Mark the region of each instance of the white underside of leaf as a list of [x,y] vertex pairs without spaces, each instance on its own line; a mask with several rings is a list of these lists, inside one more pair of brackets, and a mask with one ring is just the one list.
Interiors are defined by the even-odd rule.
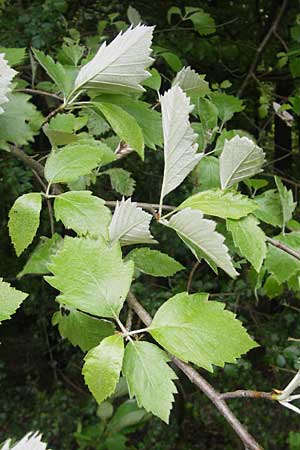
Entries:
[[200,77],[198,73],[189,66],[181,69],[177,74],[172,84],[174,87],[177,83],[181,88],[182,90],[188,94],[191,94],[195,92],[202,86],[204,82],[202,78]]
[[182,182],[200,160],[204,154],[196,154],[198,146],[195,141],[197,137],[192,128],[189,121],[189,114],[193,108],[189,99],[179,86],[175,85],[161,97],[162,118],[164,142],[164,159],[165,161],[164,174],[161,195],[161,204],[164,197],[182,183]]
[[264,162],[264,157],[265,155],[262,149],[256,145],[253,141],[245,136],[241,137],[237,135],[233,138],[229,140],[225,140],[224,148],[220,157],[220,177],[222,190],[228,188],[246,178],[248,178],[262,171],[261,168]]
[[98,88],[104,91],[110,92],[117,91],[144,91],[140,83],[149,77],[150,75],[146,70],[152,62],[152,58],[150,57],[152,36],[154,27],[150,27],[142,25],[139,25],[134,28],[131,27],[123,33],[121,32],[107,47],[105,42],[104,42],[93,59],[80,69],[75,82],[75,90],[82,88]]
[[[5,55],[4,53],[0,53],[0,104],[1,105],[8,102],[9,100],[7,96],[7,95],[11,90],[10,88],[12,79],[17,73],[15,70],[10,67],[5,59]],[[0,110],[0,114],[4,112],[3,108],[0,105]]]
[[137,206],[137,203],[133,202],[132,203],[130,198],[125,201],[123,198],[121,202],[118,201],[115,209],[109,229],[110,241],[120,240],[121,245],[128,245],[136,243],[156,243],[156,242],[150,232],[149,226],[152,218],[151,214],[147,213]]
[[[234,268],[227,248],[224,243],[224,236],[215,231],[216,224],[213,220],[203,219],[203,215],[200,211],[187,208],[172,216],[168,223],[165,219],[162,223],[175,230],[192,251],[198,260],[200,259],[198,252],[193,249],[192,246],[197,247],[202,255],[213,268],[214,265],[223,269],[226,273],[232,277],[236,277],[238,274]],[[193,245],[189,246],[189,241]]]
[[21,440],[15,444],[11,446],[11,441],[9,440],[5,442],[3,447],[2,450],[46,450],[47,446],[47,444],[43,443],[41,440],[41,435],[37,433],[31,434],[33,433],[27,433]]

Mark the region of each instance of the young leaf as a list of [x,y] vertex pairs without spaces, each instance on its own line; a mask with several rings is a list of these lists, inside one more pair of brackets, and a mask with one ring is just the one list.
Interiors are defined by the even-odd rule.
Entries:
[[144,247],[145,248],[138,248],[133,250],[127,255],[126,259],[134,260],[133,261],[136,269],[142,272],[153,276],[160,277],[164,277],[173,276],[177,272],[184,269],[182,265],[174,259],[164,253]]
[[[10,67],[6,59],[6,55],[4,53],[0,53],[0,78],[1,82],[0,89],[0,105],[1,105],[8,102],[9,100],[7,96],[7,95],[11,90],[11,82],[14,77],[17,73],[15,70]],[[0,114],[4,113],[4,109],[0,106]]]
[[123,366],[123,372],[127,379],[130,395],[131,397],[135,396],[139,406],[159,417],[168,424],[169,416],[175,394],[177,390],[173,380],[178,378],[167,363],[170,359],[166,353],[155,345],[147,342],[140,341],[132,342],[131,341],[126,347]]
[[42,66],[49,76],[54,82],[59,89],[59,91],[63,93],[65,101],[72,88],[76,74],[77,73],[66,69],[66,67],[62,66],[59,62],[55,62],[51,56],[45,54],[41,51],[36,49],[32,49],[35,57],[41,66]]
[[52,256],[59,248],[63,241],[60,235],[55,233],[51,238],[48,238],[43,236],[40,238],[40,242],[34,250],[30,255],[25,265],[22,270],[17,276],[18,279],[28,274],[40,274],[40,275],[49,273],[48,264],[50,261]]
[[282,210],[281,205],[280,198],[278,192],[272,189],[273,190],[268,190],[257,196],[255,196],[255,201],[259,208],[254,211],[254,215],[260,220],[264,222],[272,225],[275,227],[281,227],[283,222]]
[[111,184],[113,189],[122,195],[126,196],[130,196],[133,194],[135,186],[135,180],[131,177],[131,173],[121,168],[111,168],[104,172],[101,172],[101,174],[105,174],[109,175]]
[[129,245],[137,243],[156,243],[156,242],[150,232],[149,226],[152,219],[152,216],[144,211],[134,202],[133,203],[130,198],[125,201],[123,198],[121,202],[117,201],[116,207],[112,219],[109,229],[110,240],[113,242],[119,239],[122,245]]
[[84,235],[88,234],[93,237],[103,236],[108,240],[108,228],[111,218],[110,210],[104,206],[105,202],[101,199],[92,195],[92,192],[88,191],[71,191],[59,195],[55,198],[54,209],[56,220],[61,220],[67,229],[68,228],[72,229],[79,235]]
[[56,152],[52,151],[45,164],[45,176],[49,183],[53,183],[68,182],[76,180],[79,177],[88,174],[100,164],[102,157],[102,153],[100,149],[94,146],[87,144],[70,144]]
[[102,44],[94,58],[81,68],[75,81],[75,89],[90,88],[98,89],[104,92],[118,93],[136,92],[143,91],[141,84],[144,80],[148,78],[149,74],[146,70],[150,65],[152,61],[150,57],[153,27],[139,25],[134,28],[130,27],[125,33],[121,33],[106,47],[106,43]]
[[134,117],[126,112],[126,111],[117,105],[113,104],[107,103],[94,102],[93,104],[99,109],[111,126],[114,131],[119,137],[122,140],[129,145],[132,149],[136,151],[143,160],[144,158],[144,140],[141,128],[140,127]]
[[148,103],[137,100],[124,95],[102,95],[96,98],[100,103],[102,102],[115,104],[125,110],[129,115],[133,116],[140,128],[141,128],[145,144],[148,147],[154,149],[158,146],[162,146],[163,139],[162,132],[161,114],[157,111],[150,108]]
[[114,334],[115,327],[112,322],[105,320],[101,320],[76,310],[77,309],[65,310],[67,311],[61,310],[56,312],[53,316],[52,321],[52,325],[58,325],[59,331],[61,336],[68,339],[72,344],[74,346],[78,346],[85,352],[96,346],[105,338]]
[[189,361],[212,372],[212,364],[223,367],[225,362],[235,363],[237,358],[258,345],[249,337],[246,331],[233,313],[224,310],[224,304],[208,300],[208,294],[200,294],[188,295],[188,293],[181,293],[176,295],[163,304],[156,313],[150,327],[149,332],[159,343],[171,353],[185,361]]
[[196,95],[199,96],[203,96],[211,92],[210,90],[208,82],[204,80],[204,77],[200,75],[194,70],[189,66],[184,68],[179,72],[178,72],[175,78],[172,83],[172,86],[179,85],[180,87],[187,95],[192,96]]
[[86,383],[89,389],[99,404],[113,393],[115,389],[120,376],[124,353],[124,345],[122,335],[114,335],[105,338],[99,345],[88,352],[84,359],[85,363],[82,372]]
[[292,217],[292,215],[296,207],[296,202],[293,201],[293,195],[292,190],[288,190],[283,184],[281,180],[278,176],[275,176],[275,181],[279,194],[279,195],[282,211],[283,224],[282,222],[283,229],[286,224]]
[[234,278],[238,275],[232,264],[227,248],[224,244],[225,237],[215,231],[216,224],[214,221],[203,218],[203,214],[199,211],[187,208],[172,216],[169,221],[164,220],[161,223],[175,230],[179,236],[192,252],[199,261],[204,258],[215,272],[217,266],[221,268],[230,276]]
[[32,193],[24,194],[16,200],[9,213],[9,221],[8,223],[9,233],[17,255],[18,256],[26,249],[35,237],[39,225],[41,206],[42,208],[42,198],[40,193]]
[[[55,300],[63,304],[97,316],[112,318],[119,314],[129,289],[131,283],[133,272],[133,263],[129,261],[125,263],[122,260],[121,249],[117,242],[109,246],[101,237],[97,240],[82,238],[76,238],[66,237],[64,240],[64,246],[57,254],[53,256],[51,264],[48,267],[54,276],[46,276],[45,278],[48,283],[55,288],[62,292]],[[114,280],[118,280],[117,284]]]
[[25,299],[29,295],[12,287],[11,287],[9,283],[5,282],[0,277],[0,323],[5,320],[10,319],[12,314],[14,314],[21,304]]
[[264,151],[251,140],[246,137],[235,136],[235,137],[229,140],[230,141],[225,140],[224,148],[220,157],[220,176],[222,189],[228,188],[246,178],[248,178],[262,171],[261,168],[264,162]]
[[211,98],[218,110],[218,114],[220,119],[223,123],[229,121],[233,116],[237,112],[241,112],[244,108],[243,102],[236,97],[223,93],[212,93]]
[[[267,253],[265,263],[264,265],[269,272],[273,275],[278,283],[282,283],[289,280],[293,276],[300,271],[300,262],[299,260],[280,249],[271,245],[268,245]],[[292,232],[284,235],[279,235],[275,237],[275,239],[287,245],[291,248],[299,252],[300,250],[300,234],[296,232]]]
[[189,99],[179,86],[175,85],[161,97],[162,118],[164,142],[164,159],[165,163],[163,180],[161,193],[160,204],[162,204],[163,198],[181,183],[201,159],[204,154],[196,154],[197,148],[196,140],[197,136],[193,131],[189,121],[189,114],[193,109]]
[[257,207],[254,201],[243,195],[235,191],[223,191],[219,189],[213,189],[200,192],[186,199],[177,209],[182,209],[190,207],[192,209],[200,210],[202,213],[223,218],[238,219],[254,211]]
[[249,215],[239,220],[227,220],[227,229],[231,232],[235,246],[238,248],[242,256],[246,258],[252,265],[257,272],[259,272],[266,255],[266,237],[257,220],[253,215]]

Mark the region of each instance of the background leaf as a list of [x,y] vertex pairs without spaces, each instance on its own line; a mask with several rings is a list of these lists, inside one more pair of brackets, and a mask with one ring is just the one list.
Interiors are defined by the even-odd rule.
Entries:
[[177,261],[166,254],[156,250],[152,250],[146,247],[143,248],[138,248],[133,250],[127,255],[126,259],[130,259],[134,262],[135,268],[142,272],[153,276],[160,277],[166,277],[174,275],[177,272],[185,268]]
[[5,282],[0,277],[0,323],[5,320],[10,319],[12,314],[14,314],[21,304],[25,299],[28,295],[28,294],[15,289],[16,288],[11,287],[9,283]]

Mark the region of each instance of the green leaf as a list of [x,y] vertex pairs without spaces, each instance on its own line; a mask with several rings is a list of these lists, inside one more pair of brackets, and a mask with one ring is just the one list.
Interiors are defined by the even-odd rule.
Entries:
[[148,87],[158,92],[161,86],[161,77],[158,71],[154,68],[150,69],[150,71],[151,77],[144,81],[143,85]]
[[228,121],[232,118],[235,113],[243,111],[244,106],[242,101],[236,97],[223,93],[212,93],[211,96],[212,101],[218,109],[218,114],[220,119],[223,123]]
[[160,277],[166,277],[173,276],[177,272],[185,268],[178,262],[166,254],[160,252],[156,250],[152,250],[148,248],[144,247],[145,248],[138,248],[133,250],[127,255],[126,259],[134,260],[133,261],[136,269],[142,272],[153,276]]
[[219,302],[208,301],[208,294],[200,294],[188,295],[188,293],[181,293],[176,295],[163,304],[156,313],[149,329],[152,336],[166,349],[171,353],[185,361],[189,361],[212,372],[212,364],[223,367],[225,362],[235,363],[237,358],[258,345],[249,337],[246,331],[233,313],[224,310],[225,305]]
[[174,398],[174,394],[178,392],[175,385],[172,381],[178,377],[167,364],[170,359],[166,353],[155,345],[147,342],[139,341],[131,341],[126,347],[123,368],[123,372],[127,379],[130,395],[131,397],[135,396],[139,406],[159,417],[168,424],[169,420],[169,416]]
[[136,151],[143,160],[144,158],[144,140],[141,128],[140,127],[134,117],[126,112],[125,110],[118,106],[114,104],[95,102],[93,104],[99,109],[111,126],[114,131],[119,137],[122,140],[129,145],[132,149]]
[[56,220],[61,220],[67,229],[68,228],[72,229],[79,235],[84,235],[88,234],[92,237],[104,236],[108,240],[108,226],[111,220],[111,214],[109,209],[104,206],[104,200],[92,195],[92,192],[88,191],[71,191],[59,195],[55,198],[54,209]]
[[213,18],[209,14],[205,12],[201,9],[188,17],[188,19],[192,21],[195,28],[201,36],[204,36],[209,35],[215,33],[216,29],[215,22]]
[[223,129],[222,133],[221,133],[217,139],[216,144],[214,150],[214,155],[220,155],[222,152],[226,141],[228,141],[235,137],[235,136],[246,137],[255,142],[255,140],[253,136],[249,133],[243,130],[237,129],[233,129],[229,130]]
[[26,48],[12,48],[0,47],[0,53],[4,53],[5,54],[5,58],[8,62],[9,66],[13,67],[21,64],[24,60],[26,56]]
[[7,95],[9,101],[0,106],[4,109],[4,113],[0,115],[0,145],[6,149],[4,142],[12,143],[18,145],[23,145],[33,141],[33,137],[37,132],[43,120],[41,113],[37,111],[36,107],[28,101],[32,98],[31,97],[22,93],[14,92]]
[[235,246],[238,248],[242,256],[246,258],[252,265],[257,272],[259,272],[266,255],[266,237],[263,231],[259,226],[259,223],[255,217],[250,215],[239,220],[227,220],[227,229],[231,232]]
[[179,15],[181,19],[182,18],[182,14],[180,8],[176,6],[172,6],[168,9],[167,16],[167,20],[170,25],[172,17],[174,15]]
[[254,215],[260,220],[276,227],[281,227],[283,222],[282,212],[280,198],[278,193],[274,190],[268,190],[263,193],[255,197],[255,201],[259,208],[254,211]]
[[135,26],[139,25],[142,21],[141,17],[139,13],[135,8],[130,5],[129,6],[127,9],[127,16],[130,23]]
[[238,219],[254,211],[257,207],[254,201],[243,195],[235,191],[223,191],[219,189],[213,189],[215,190],[202,191],[186,199],[178,208],[179,210],[189,207],[193,209],[200,210],[202,213],[223,218]]
[[25,265],[22,270],[17,276],[18,279],[28,274],[40,274],[40,275],[49,273],[48,264],[50,262],[52,255],[56,253],[62,243],[62,237],[55,233],[51,238],[48,238],[43,236],[40,238],[40,242],[34,250],[30,255]]
[[65,145],[69,144],[78,140],[78,136],[74,134],[76,123],[76,117],[72,114],[59,114],[52,118],[50,122],[43,127],[44,132],[48,138],[52,146],[58,146]]
[[196,107],[197,113],[203,126],[205,135],[207,140],[210,140],[211,135],[213,130],[217,127],[218,121],[218,111],[215,105],[209,100],[205,98],[199,98],[196,103]]
[[167,51],[163,52],[158,55],[163,58],[173,71],[176,72],[180,71],[182,67],[182,64],[180,58],[174,53]]
[[265,155],[262,149],[259,147],[251,140],[246,137],[236,136],[229,141],[225,140],[224,148],[220,157],[220,177],[222,190],[232,187],[233,185],[262,171],[261,168],[264,162]]
[[42,198],[40,193],[29,193],[23,195],[16,200],[9,213],[9,221],[8,223],[9,233],[17,255],[18,256],[26,249],[35,237],[39,224],[41,207],[42,205]]
[[197,192],[214,188],[220,188],[219,169],[219,161],[216,157],[212,156],[204,156],[195,168],[192,174],[194,187],[194,192]]
[[[282,283],[289,280],[295,274],[300,271],[300,261],[295,258],[282,250],[269,244],[268,246],[265,264],[266,269],[273,275],[278,283]],[[274,239],[287,245],[298,252],[300,252],[300,234],[296,232],[292,232],[284,235],[277,235]]]
[[[136,425],[146,419],[150,415],[143,409],[138,407],[135,400],[127,400],[121,404],[118,408],[112,419],[110,421],[108,425],[108,429],[110,433],[117,433],[122,430]],[[126,380],[125,377],[122,379]],[[129,392],[127,390],[126,394]]]
[[61,336],[68,339],[72,344],[74,346],[78,346],[85,352],[96,346],[105,338],[114,334],[115,328],[112,322],[104,320],[101,320],[81,312],[74,309],[68,310],[62,309],[53,314],[52,325],[58,325],[59,331]]
[[62,66],[59,62],[55,62],[51,56],[45,54],[41,51],[36,49],[32,49],[35,57],[41,66],[42,66],[49,76],[54,82],[59,89],[63,94],[65,99],[71,91],[74,84],[76,73],[66,69],[66,67]]
[[255,179],[254,178],[250,179],[244,180],[244,184],[249,188],[251,189],[251,188],[255,191],[267,186],[268,185],[268,181],[264,179]]
[[275,277],[271,275],[270,274],[266,280],[262,288],[262,295],[264,295],[270,298],[271,299],[276,297],[282,294],[284,290],[284,286],[282,283],[278,283]]
[[154,149],[158,146],[162,146],[163,139],[161,117],[160,113],[150,108],[148,103],[133,99],[123,95],[103,95],[97,98],[98,101],[116,105],[120,107],[135,119],[142,131],[146,147]]
[[10,319],[12,314],[14,314],[21,304],[25,299],[29,295],[12,287],[11,287],[9,283],[5,282],[0,277],[0,323],[5,320]]
[[115,190],[122,195],[129,197],[133,194],[135,186],[135,180],[131,177],[131,173],[121,168],[113,168],[101,173],[109,175],[112,187]]
[[215,231],[216,224],[213,220],[204,219],[203,215],[200,211],[187,208],[172,216],[170,221],[162,220],[161,223],[175,230],[179,236],[192,252],[199,262],[203,257],[216,273],[218,267],[222,268],[229,276],[235,278],[238,274],[234,268],[227,248],[224,244],[225,237]]
[[59,302],[68,306],[76,308],[88,313],[98,316],[115,318],[119,313],[122,307],[131,283],[133,272],[133,263],[129,261],[125,263],[122,260],[121,249],[117,242],[109,245],[101,238],[97,240],[82,238],[76,238],[66,237],[64,240],[64,246],[57,254],[53,256],[52,261],[49,267],[54,276],[49,276],[45,277],[46,281],[52,286],[62,292],[56,299]]
[[283,228],[290,219],[292,219],[292,215],[296,207],[296,202],[293,201],[293,195],[292,190],[288,190],[283,184],[281,180],[278,176],[274,177],[278,191],[282,210],[282,214],[283,222],[282,224]]
[[79,177],[88,174],[100,164],[102,157],[102,153],[100,149],[94,146],[87,144],[71,144],[56,152],[52,151],[45,164],[45,176],[49,183],[55,183],[75,181]]
[[90,350],[85,357],[84,360],[85,361],[82,372],[86,383],[89,389],[99,404],[113,393],[115,389],[120,376],[120,372],[122,367],[122,363],[124,354],[124,345],[122,335],[114,335],[105,338],[98,346]]

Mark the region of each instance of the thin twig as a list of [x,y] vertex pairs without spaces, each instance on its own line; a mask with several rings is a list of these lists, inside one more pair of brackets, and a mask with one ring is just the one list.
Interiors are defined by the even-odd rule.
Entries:
[[[208,397],[227,421],[239,437],[247,449],[252,450],[262,450],[262,448],[248,432],[246,429],[235,416],[217,391],[192,367],[179,359],[173,356],[172,359],[174,363],[190,380],[194,384]],[[128,303],[144,323],[146,326],[150,326],[152,319],[148,313],[138,301],[132,292],[129,292],[127,299]]]
[[191,271],[189,275],[187,286],[187,291],[189,294],[190,290],[192,283],[194,275],[196,271],[200,264],[200,262],[198,261],[196,261],[193,266]]
[[[159,204],[140,203],[138,201],[137,206],[139,207],[152,212],[155,210],[159,209]],[[177,208],[175,206],[167,205],[162,205],[162,209],[169,211],[173,211]],[[109,207],[113,208],[116,206],[117,202],[115,201],[105,201],[105,205]]]
[[14,90],[17,92],[21,92],[28,93],[33,95],[37,95],[46,96],[53,98],[62,102],[63,102],[63,99],[59,96],[55,94],[48,92],[40,90],[27,88],[23,88],[25,89],[18,89]]
[[45,118],[42,124],[42,126],[43,126],[50,121],[51,117],[52,118],[60,112],[64,107],[64,105],[62,104],[60,105],[55,109],[50,112]]
[[271,392],[266,392],[247,390],[235,390],[237,391],[223,393],[219,395],[223,400],[228,399],[243,398],[264,399],[273,401],[276,400],[276,394],[275,394]]
[[239,90],[237,96],[241,97],[243,93],[249,82],[253,76],[260,60],[261,56],[272,36],[275,32],[286,8],[289,0],[283,0],[283,1],[276,17],[273,23],[262,41],[256,51],[256,53],[252,63],[250,67],[246,77],[243,82]]
[[269,237],[266,237],[267,242],[276,247],[289,254],[299,260],[300,260],[300,255],[298,252],[281,242],[276,240]]

